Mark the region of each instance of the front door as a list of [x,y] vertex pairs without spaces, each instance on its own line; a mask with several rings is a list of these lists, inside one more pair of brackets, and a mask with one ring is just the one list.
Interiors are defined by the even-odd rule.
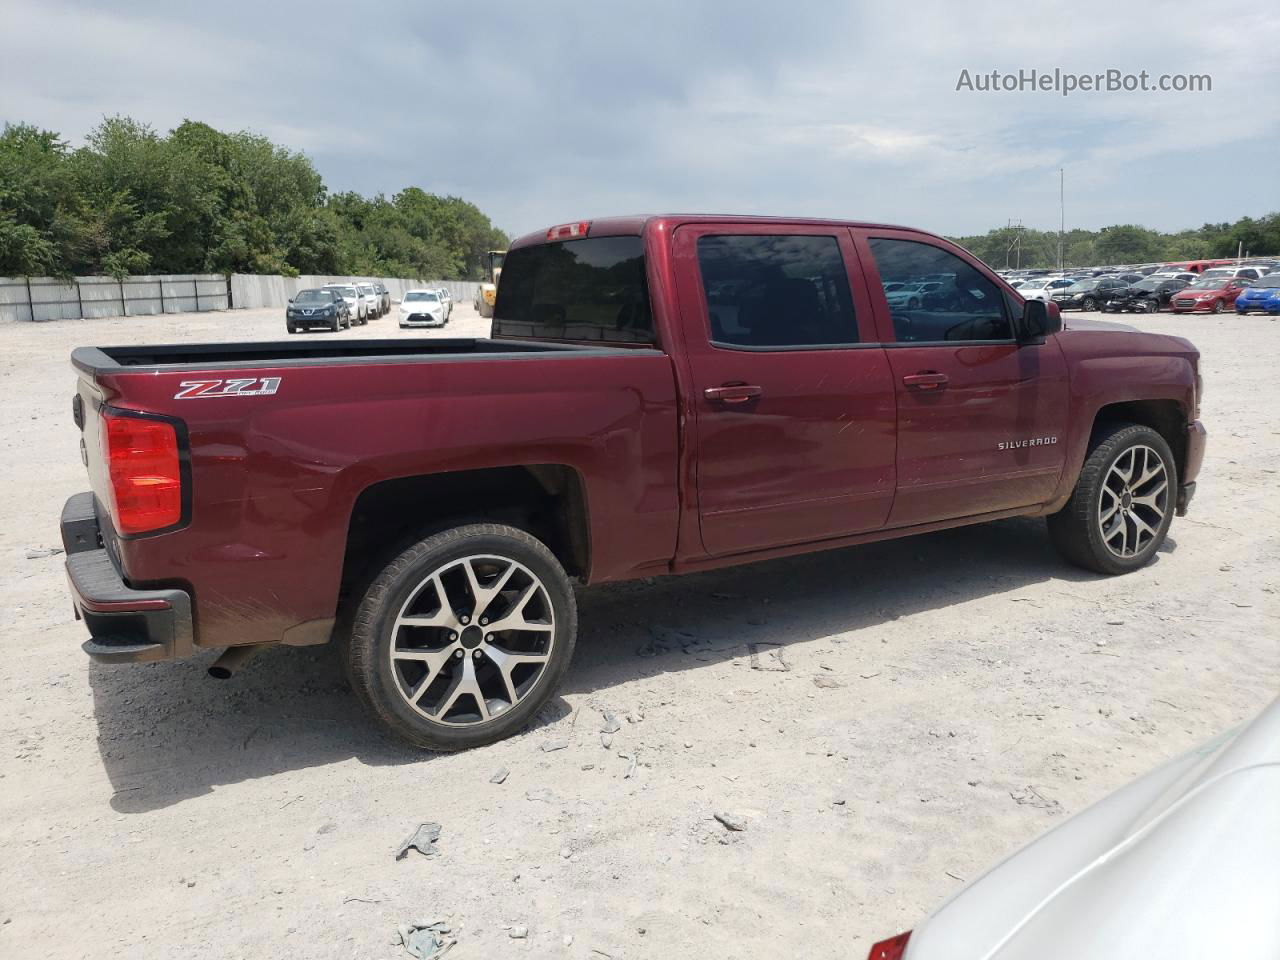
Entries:
[[872,262],[880,283],[916,282],[920,276],[943,277],[942,288],[924,297],[918,308],[899,305],[900,298],[880,294],[871,267],[866,271],[884,323],[882,328],[898,403],[897,493],[888,525],[908,526],[1041,504],[1053,495],[1063,468],[1068,410],[1068,387],[1065,362],[1056,340],[1020,344],[1015,341],[1012,319],[1013,303],[987,274],[955,252],[916,235],[882,231],[854,232],[863,258]]
[[894,491],[894,394],[886,352],[875,341],[870,303],[847,230],[794,225],[695,224],[677,229],[673,245],[682,327],[692,382],[699,524],[704,548],[710,555],[725,555],[879,529],[886,523]]

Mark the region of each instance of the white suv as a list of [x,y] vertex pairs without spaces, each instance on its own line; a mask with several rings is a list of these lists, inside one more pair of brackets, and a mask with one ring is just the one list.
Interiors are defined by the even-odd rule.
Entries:
[[354,284],[329,284],[320,289],[334,291],[345,300],[348,306],[352,323],[367,324],[369,316],[368,306],[363,296]]
[[368,318],[377,318],[382,315],[381,302],[381,296],[374,285],[368,282],[361,282],[356,284],[366,307],[366,314]]

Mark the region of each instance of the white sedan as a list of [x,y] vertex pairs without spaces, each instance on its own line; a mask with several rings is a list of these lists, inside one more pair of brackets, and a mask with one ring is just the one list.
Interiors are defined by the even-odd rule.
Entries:
[[416,289],[405,292],[399,308],[399,324],[400,328],[419,327],[443,327],[447,322],[448,318],[445,306],[437,291],[426,289]]
[[1038,277],[1027,280],[1017,288],[1019,294],[1026,300],[1041,300],[1047,302],[1051,301],[1054,293],[1058,293],[1075,283],[1075,278],[1055,277]]
[[1252,722],[1220,735],[1109,795],[1019,851],[958,892],[913,931],[879,942],[871,949],[868,960],[1085,960],[1092,957],[1131,960],[1275,960],[1280,954],[1280,706],[1277,699]]

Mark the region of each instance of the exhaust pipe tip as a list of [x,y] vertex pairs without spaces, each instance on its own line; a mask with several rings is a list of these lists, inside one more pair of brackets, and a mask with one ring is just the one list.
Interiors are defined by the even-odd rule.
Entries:
[[207,672],[210,677],[220,680],[229,680],[247,662],[269,644],[254,644],[227,648],[210,666]]

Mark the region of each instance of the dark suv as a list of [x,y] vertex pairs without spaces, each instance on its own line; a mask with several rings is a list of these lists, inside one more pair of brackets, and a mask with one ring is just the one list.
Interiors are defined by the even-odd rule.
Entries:
[[350,310],[345,300],[337,292],[327,289],[307,289],[299,292],[288,304],[286,310],[286,320],[287,330],[291,334],[314,327],[319,327],[336,332],[344,327],[349,329],[352,324]]

